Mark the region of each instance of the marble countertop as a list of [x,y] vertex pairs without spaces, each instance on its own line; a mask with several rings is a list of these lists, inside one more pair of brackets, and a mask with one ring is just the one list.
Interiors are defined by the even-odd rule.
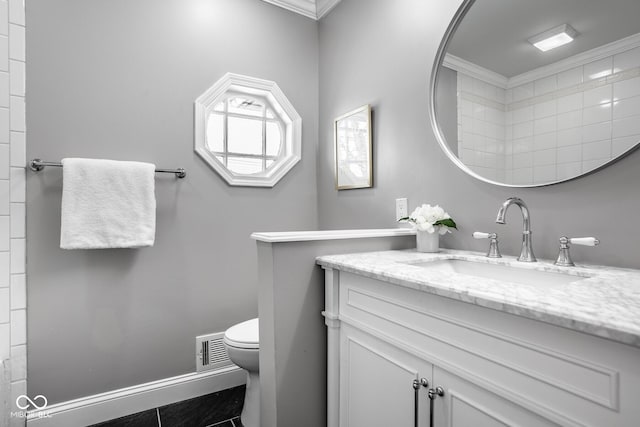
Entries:
[[[516,261],[515,257],[505,256],[499,259],[487,259],[483,253],[444,249],[437,254],[418,253],[413,249],[324,256],[318,257],[316,262],[321,266],[353,273],[398,285],[548,323],[608,339],[640,348],[640,270],[625,269],[590,265],[579,265],[575,267],[556,267],[552,262],[542,260],[536,263],[524,263]],[[416,264],[444,259],[455,259],[510,266],[517,268],[557,272],[564,271],[577,277],[575,282],[551,286],[516,283],[449,272],[442,270],[431,271]]]

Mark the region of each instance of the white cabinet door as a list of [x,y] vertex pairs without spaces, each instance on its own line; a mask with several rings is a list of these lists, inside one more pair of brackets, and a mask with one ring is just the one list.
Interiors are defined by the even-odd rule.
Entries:
[[436,398],[434,404],[434,427],[513,427],[517,426],[528,427],[544,427],[557,426],[559,425],[533,412],[462,379],[438,367],[433,368],[433,387],[441,386],[444,390],[444,395]]
[[[391,345],[360,331],[343,324],[341,335],[340,396],[340,427],[414,427],[415,415],[415,392],[413,386],[414,380],[423,378],[427,379],[431,378],[432,365]],[[419,387],[419,427],[427,427],[429,422],[429,403],[427,397],[427,387]]]

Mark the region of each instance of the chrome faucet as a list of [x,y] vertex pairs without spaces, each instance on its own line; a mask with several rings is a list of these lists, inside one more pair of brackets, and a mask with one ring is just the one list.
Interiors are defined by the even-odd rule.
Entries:
[[509,197],[502,205],[498,211],[496,221],[499,224],[505,224],[505,216],[509,207],[514,204],[520,208],[523,218],[523,234],[521,254],[517,259],[518,261],[527,262],[536,262],[537,260],[533,252],[530,223],[530,216],[529,211],[525,203],[522,199],[515,197]]

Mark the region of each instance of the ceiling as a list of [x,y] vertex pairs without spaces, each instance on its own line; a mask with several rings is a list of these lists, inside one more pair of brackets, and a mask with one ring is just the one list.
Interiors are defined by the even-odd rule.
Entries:
[[264,1],[316,20],[320,19],[330,11],[340,0],[262,0]]
[[[451,41],[447,52],[509,78],[634,34],[640,33],[640,0],[476,0],[464,18]],[[547,52],[541,52],[526,41],[528,38],[565,23],[571,24],[579,34],[572,43]]]

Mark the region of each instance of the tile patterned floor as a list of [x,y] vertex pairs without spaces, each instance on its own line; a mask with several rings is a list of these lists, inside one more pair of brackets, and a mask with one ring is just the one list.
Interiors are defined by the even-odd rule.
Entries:
[[234,388],[145,411],[90,426],[93,427],[227,427],[243,427],[239,417],[244,402],[245,386],[240,386]]

